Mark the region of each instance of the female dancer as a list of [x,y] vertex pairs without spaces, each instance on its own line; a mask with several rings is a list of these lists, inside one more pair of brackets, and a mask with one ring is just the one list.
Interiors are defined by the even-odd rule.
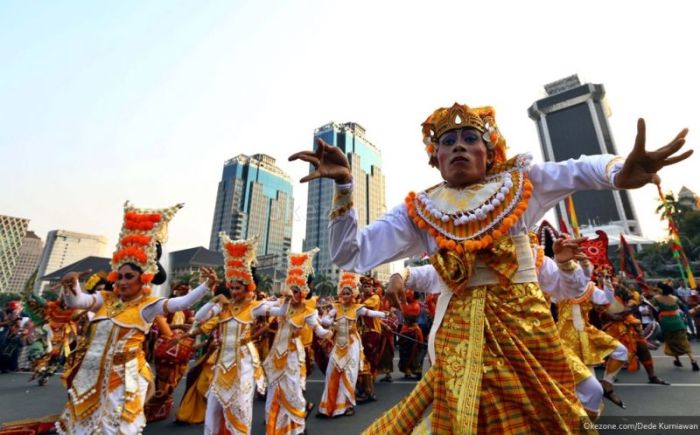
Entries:
[[307,282],[308,277],[313,271],[312,264],[314,255],[319,251],[317,249],[299,254],[290,254],[286,284],[287,288],[283,292],[287,299],[278,311],[278,329],[269,353],[263,364],[268,384],[266,399],[266,425],[268,434],[300,434],[305,432],[305,418],[313,405],[305,400],[304,395],[306,376],[306,356],[301,334],[306,325],[311,328],[315,334],[324,337],[331,334],[317,323],[318,314],[315,307],[316,299],[305,299],[309,289]]
[[160,210],[143,210],[132,207],[126,202],[125,207],[125,219],[117,250],[112,257],[112,271],[109,277],[115,284],[114,292],[103,291],[90,295],[81,292],[78,280],[90,272],[68,274],[62,279],[65,301],[69,307],[87,309],[95,313],[91,321],[91,333],[86,350],[81,359],[65,373],[69,396],[65,409],[56,425],[58,433],[79,434],[106,433],[110,434],[123,433],[136,434],[141,432],[146,423],[143,408],[149,394],[153,376],[145,357],[142,344],[156,316],[187,308],[203,297],[216,282],[216,275],[212,269],[202,269],[201,275],[206,281],[187,296],[167,300],[149,295],[150,285],[165,282],[165,272],[157,262],[158,243],[165,241],[167,223],[182,205]]
[[[218,325],[218,317],[213,317],[203,323],[194,325],[192,329],[187,335],[193,338],[201,335],[206,336],[205,342],[195,345],[195,348],[204,348],[204,353],[194,364],[187,373],[186,382],[186,388],[176,414],[176,422],[187,424],[200,424],[204,422],[207,402],[206,398],[213,375],[213,368],[216,363],[220,342],[217,329]],[[217,288],[214,297],[223,294],[229,300],[231,296],[230,292],[225,283],[221,283]]]
[[363,272],[384,263],[429,252],[433,264],[450,291],[443,293],[438,303],[434,327],[428,341],[433,364],[411,395],[373,424],[368,433],[405,432],[416,426],[424,410],[432,403],[432,431],[441,433],[510,432],[518,431],[567,433],[581,429],[587,416],[573,395],[573,378],[559,341],[557,330],[538,285],[527,231],[554,205],[576,190],[636,188],[658,179],[657,170],[687,158],[692,151],[671,157],[684,143],[687,130],[682,131],[669,145],[655,152],[645,152],[644,120],[638,122],[637,142],[627,161],[613,156],[591,156],[560,163],[551,162],[531,166],[527,155],[506,160],[506,143],[497,126],[494,109],[456,105],[434,111],[423,124],[423,136],[430,164],[439,169],[444,182],[418,194],[410,193],[403,204],[359,231],[353,204],[352,178],[349,163],[342,150],[318,140],[316,152],[304,151],[289,158],[305,160],[317,168],[300,181],[326,177],[337,181],[330,227],[330,250],[333,262],[343,269]]
[[386,314],[380,311],[369,310],[361,304],[356,303],[355,299],[358,295],[359,276],[349,272],[343,272],[338,285],[338,294],[339,300],[322,320],[324,326],[332,326],[334,344],[325,376],[325,384],[320,406],[318,416],[334,417],[340,415],[354,415],[355,399],[355,387],[360,367],[361,340],[357,330],[357,323],[358,317],[363,316],[385,318]]
[[202,307],[195,316],[196,322],[204,322],[212,318],[217,317],[220,345],[213,371],[213,377],[207,397],[204,434],[210,435],[228,431],[232,434],[249,434],[251,430],[253,397],[256,390],[262,394],[265,388],[265,381],[257,350],[253,343],[252,330],[255,319],[269,313],[279,315],[280,307],[273,307],[267,302],[255,299],[255,285],[250,267],[256,258],[257,236],[247,240],[232,241],[224,232],[220,233],[225,259],[225,275],[231,295],[231,300],[220,294]]

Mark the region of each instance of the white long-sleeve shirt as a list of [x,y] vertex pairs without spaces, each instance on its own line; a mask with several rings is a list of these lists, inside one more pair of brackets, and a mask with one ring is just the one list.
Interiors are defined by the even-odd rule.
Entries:
[[[354,209],[330,221],[329,228],[329,248],[332,260],[341,269],[363,274],[378,265],[408,257],[420,256],[427,251],[430,255],[437,250],[437,245],[427,231],[419,230],[408,215],[407,206],[403,204],[396,207],[358,232],[356,213]],[[616,176],[622,167],[623,160],[613,155],[597,155],[595,156],[582,156],[578,159],[571,159],[564,162],[547,162],[533,165],[528,172],[533,188],[527,209],[521,217],[509,230],[510,235],[527,234],[528,229],[533,226],[557,203],[576,191],[614,189]],[[453,293],[446,287],[437,301],[434,325],[439,327]],[[430,357],[434,359],[434,328],[428,339]],[[353,188],[349,185],[335,185],[338,193]]]
[[[222,311],[222,306],[218,303],[209,301],[196,312],[195,317],[195,322],[204,322],[217,315]],[[269,308],[269,314],[276,316],[284,315],[283,306],[274,305],[274,301],[264,301],[263,303],[254,308],[251,312],[253,317],[259,317],[267,314]]]
[[[356,213],[354,209],[332,220],[329,226],[329,248],[333,262],[341,269],[358,273],[365,273],[379,265],[408,257],[419,256],[426,252],[433,253],[437,248],[433,238],[427,232],[417,228],[408,215],[406,204],[396,207],[358,232]],[[614,180],[622,165],[622,160],[612,155],[599,155],[595,156],[583,156],[563,162],[548,162],[533,165],[528,172],[533,188],[528,207],[523,215],[509,230],[510,235],[524,234],[540,220],[550,208],[574,192],[584,190],[592,190],[615,189]],[[350,189],[352,185],[336,185],[338,191]]]
[[[163,309],[164,303],[167,299],[168,303],[167,307],[169,313],[175,312],[189,308],[202,298],[209,290],[206,281],[184,296],[176,297],[168,299],[164,298],[160,299],[156,302],[143,308],[142,313],[144,320],[149,323],[153,322],[156,316],[168,314]],[[72,308],[86,309],[92,312],[97,312],[104,302],[101,293],[89,294],[83,293],[78,282],[74,286],[75,295],[67,290],[64,294],[66,305]]]
[[[375,318],[386,318],[386,313],[379,311],[369,309],[361,305],[356,311],[356,317],[365,316]],[[333,308],[323,317],[321,321],[322,325],[327,327],[332,325],[334,319],[337,313],[337,309]]]

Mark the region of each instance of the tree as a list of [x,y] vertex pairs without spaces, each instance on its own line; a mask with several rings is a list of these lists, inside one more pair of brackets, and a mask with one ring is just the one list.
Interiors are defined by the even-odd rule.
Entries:
[[[663,220],[672,219],[676,227],[691,268],[695,276],[699,276],[700,266],[698,259],[700,255],[700,210],[693,209],[678,201],[672,193],[664,196],[665,203],[660,204],[655,211]],[[637,259],[650,278],[669,278],[681,279],[681,274],[676,260],[673,256],[670,239],[662,242],[645,246],[637,255]]]
[[268,275],[255,272],[255,279],[257,282],[257,289],[268,294],[269,294],[273,287],[274,282],[272,278]]
[[327,296],[332,294],[333,290],[336,286],[336,283],[329,277],[324,274],[319,274],[314,277],[314,285],[317,292],[319,296]]

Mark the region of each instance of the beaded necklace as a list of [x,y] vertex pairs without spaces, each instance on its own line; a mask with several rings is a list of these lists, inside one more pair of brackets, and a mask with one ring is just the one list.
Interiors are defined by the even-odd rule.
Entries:
[[142,301],[144,295],[140,295],[140,296],[134,299],[125,302],[120,299],[117,299],[117,303],[111,304],[107,311],[108,311],[108,317],[113,318],[117,316],[127,309],[131,307],[136,306]]
[[[449,207],[439,205],[433,200],[436,196],[449,188],[443,183],[418,194],[410,192],[406,199],[409,216],[420,229],[425,230],[434,238],[439,248],[457,251],[459,253],[466,251],[474,252],[491,246],[495,240],[506,234],[525,211],[532,193],[532,185],[527,175],[531,157],[527,155],[519,155],[491,169],[492,175],[487,176],[481,184],[449,192],[460,198],[486,196],[467,207],[460,208],[453,204]],[[456,201],[458,206],[464,201]]]

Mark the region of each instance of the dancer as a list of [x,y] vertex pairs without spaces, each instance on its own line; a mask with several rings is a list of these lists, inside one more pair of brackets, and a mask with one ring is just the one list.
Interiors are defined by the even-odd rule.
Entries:
[[268,302],[255,299],[255,285],[250,265],[256,260],[257,235],[247,240],[232,241],[225,233],[221,232],[220,236],[224,254],[226,280],[231,294],[231,300],[220,294],[199,309],[195,317],[196,322],[204,322],[213,317],[217,317],[220,346],[213,372],[213,378],[207,396],[204,433],[208,435],[228,432],[232,434],[249,434],[251,430],[253,400],[256,389],[261,395],[265,390],[265,378],[256,348],[253,343],[252,330],[255,319],[268,314],[279,314],[280,307],[273,307]]
[[182,205],[158,210],[137,209],[127,202],[125,206],[124,221],[116,252],[112,256],[112,271],[108,278],[116,284],[113,292],[104,291],[90,295],[81,292],[78,279],[90,273],[68,273],[61,282],[66,303],[69,307],[87,309],[94,312],[89,343],[81,359],[65,373],[69,396],[65,409],[56,426],[59,433],[78,434],[109,433],[140,433],[146,423],[143,407],[148,396],[153,376],[145,357],[142,345],[155,317],[187,308],[203,297],[216,282],[216,275],[211,269],[202,269],[201,275],[206,281],[185,297],[167,299],[150,296],[150,285],[165,282],[165,272],[157,262],[160,243],[166,242],[167,223]]
[[[157,337],[154,348],[156,377],[155,382],[155,392],[145,405],[145,414],[148,422],[163,420],[169,416],[174,402],[173,393],[186,371],[190,360],[194,352],[194,339],[186,334],[192,325],[194,318],[194,312],[189,310],[170,312],[166,317],[157,317],[162,320],[158,323]],[[180,297],[186,295],[191,290],[188,282],[175,282],[172,286],[172,297]]]
[[[583,239],[566,240],[562,239],[556,239],[545,249],[537,244],[537,237],[532,235],[535,262],[534,266],[537,272],[537,278],[546,301],[552,298],[567,299],[581,295],[589,285],[589,277],[573,260],[586,258],[580,251],[580,245]],[[583,363],[577,354],[570,347],[562,346],[570,369],[573,373],[576,386],[576,395],[581,402],[590,418],[594,420],[600,416],[604,391],[591,369]],[[440,280],[438,275],[433,266],[428,265],[421,267],[406,269],[401,275],[397,274],[391,277],[392,283],[391,291],[397,294],[399,298],[403,299],[406,292],[403,277],[406,277],[406,284],[413,286],[418,291],[434,295],[448,291]],[[549,253],[549,257],[545,256],[545,252]]]
[[[588,282],[582,294],[571,297],[554,296],[550,300],[556,304],[558,315],[556,322],[563,346],[574,372],[577,394],[590,417],[596,419],[602,411],[602,402],[598,392],[602,387],[602,395],[624,409],[624,403],[614,390],[614,380],[628,358],[627,348],[616,339],[591,324],[589,315],[593,309],[600,312],[606,310],[614,296],[600,289],[590,280],[595,275],[604,274],[605,267],[598,267],[598,272],[594,274],[594,264],[585,256],[580,256],[579,261]],[[537,232],[540,252],[550,258],[555,256],[554,242],[563,236],[548,222],[544,220]],[[607,357],[603,379],[600,384],[594,376],[593,367],[603,363]],[[607,237],[600,236],[596,243],[605,242],[604,250],[607,250]],[[599,260],[601,266],[608,264],[606,252],[604,261]],[[586,247],[592,243],[587,240],[581,243]],[[570,237],[564,233],[565,238]],[[590,389],[585,387],[590,384]]]
[[40,386],[46,385],[49,377],[53,376],[58,368],[62,367],[71,353],[77,339],[77,324],[74,318],[77,310],[67,307],[62,293],[60,292],[56,301],[48,301],[38,294],[33,293],[28,296],[25,304],[32,313],[32,319],[37,326],[45,329],[47,334],[44,354],[33,362],[33,374],[29,381],[37,379]]
[[422,366],[418,360],[418,356],[422,348],[424,339],[422,331],[416,322],[421,310],[420,304],[416,299],[413,290],[408,289],[403,292],[401,304],[400,304],[403,320],[398,341],[399,351],[399,370],[404,374],[404,379],[420,379],[422,376]]
[[283,293],[285,300],[280,309],[272,314],[277,316],[279,326],[269,353],[263,364],[268,384],[265,409],[267,434],[302,434],[305,430],[305,419],[313,407],[312,403],[306,401],[304,394],[306,379],[306,356],[301,335],[306,324],[316,335],[323,337],[331,334],[317,322],[318,314],[315,307],[315,299],[305,299],[308,292],[308,276],[313,273],[313,258],[318,251],[318,247],[310,251],[298,254],[292,253],[289,257],[289,267]]
[[[356,397],[356,402],[361,403],[377,400],[374,388],[375,379],[378,369],[385,338],[382,334],[382,322],[377,318],[365,317],[361,317],[358,321],[360,335],[362,339],[362,345],[364,358],[367,363],[364,371],[358,374],[358,391]],[[379,311],[381,307],[381,300],[379,295],[375,293],[376,283],[374,278],[364,276],[360,277],[361,289],[361,300],[362,305],[371,310]]]
[[339,280],[338,289],[339,302],[334,304],[332,310],[321,320],[324,326],[332,326],[334,344],[326,371],[324,389],[317,417],[333,417],[341,415],[349,416],[354,415],[355,399],[355,387],[360,368],[362,347],[357,328],[357,319],[362,316],[385,318],[386,314],[380,311],[369,310],[354,300],[358,296],[359,276],[349,272],[343,272]]
[[303,151],[289,158],[305,160],[317,168],[300,181],[323,177],[335,179],[337,188],[330,224],[330,249],[333,262],[343,269],[362,272],[391,261],[428,252],[434,266],[449,289],[438,302],[434,329],[429,338],[429,353],[434,364],[418,384],[414,394],[374,423],[367,433],[406,432],[415,427],[424,410],[432,403],[431,430],[442,433],[508,432],[519,431],[564,433],[581,430],[587,416],[573,395],[573,380],[552,317],[538,286],[527,231],[548,209],[574,191],[593,189],[636,188],[658,179],[657,170],[687,158],[692,151],[671,157],[684,143],[685,129],[670,144],[656,152],[645,152],[644,120],[638,121],[638,135],[634,150],[626,160],[607,155],[530,166],[530,159],[521,155],[507,161],[505,140],[498,129],[493,108],[474,108],[459,104],[436,110],[423,124],[423,135],[430,164],[439,168],[444,182],[421,193],[411,193],[403,204],[359,231],[353,205],[352,179],[348,161],[342,151],[318,139],[316,152]]
[[[195,323],[188,335],[193,338],[203,335],[207,338],[202,342],[195,345],[196,349],[205,348],[202,356],[195,362],[187,373],[186,382],[186,388],[176,413],[176,422],[186,424],[200,424],[204,422],[207,403],[206,397],[213,375],[213,368],[216,363],[220,342],[218,335],[218,317],[213,317],[203,323]],[[216,297],[221,294],[230,300],[231,294],[225,283],[220,283],[213,296]]]
[[675,358],[673,363],[677,367],[683,367],[678,357],[685,354],[689,357],[693,371],[700,371],[697,361],[693,358],[692,351],[688,338],[686,325],[680,315],[680,310],[678,298],[673,293],[673,288],[665,283],[659,283],[658,285],[663,294],[654,296],[652,302],[659,310],[659,317],[664,339],[664,353]]
[[640,361],[647,374],[649,384],[671,385],[655,374],[654,363],[641,327],[641,321],[635,317],[632,313],[637,304],[633,295],[634,291],[626,288],[613,276],[612,278],[604,277],[600,278],[605,290],[612,297],[612,301],[605,311],[601,313],[602,325],[603,330],[623,344],[628,349],[627,371],[633,373],[638,370]]

